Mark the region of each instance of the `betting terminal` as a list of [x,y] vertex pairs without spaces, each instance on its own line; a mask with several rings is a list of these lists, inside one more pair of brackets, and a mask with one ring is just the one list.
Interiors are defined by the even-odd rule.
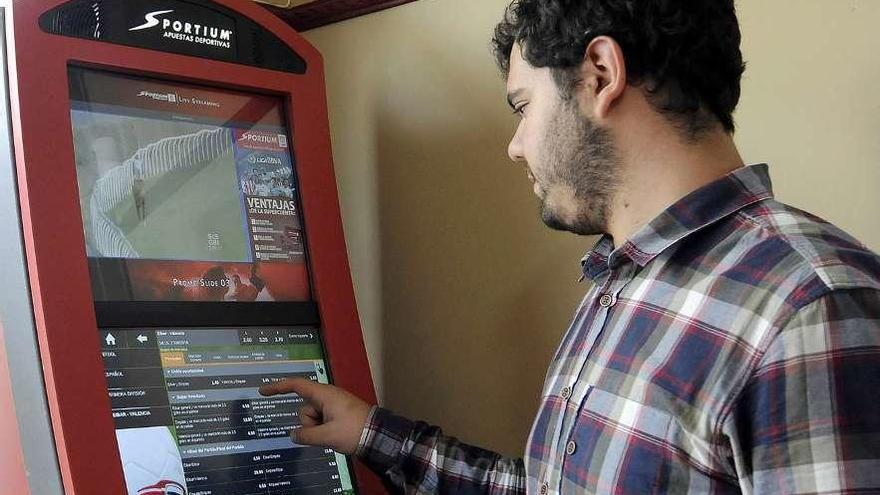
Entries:
[[352,459],[328,449],[298,445],[290,439],[303,399],[295,395],[261,397],[259,386],[293,376],[342,386],[369,402],[375,398],[354,299],[333,172],[321,55],[288,25],[263,8],[246,0],[6,0],[2,5],[4,49],[0,55],[5,73],[0,85],[0,237],[0,391],[0,493],[90,495],[232,495],[385,493],[376,477]]

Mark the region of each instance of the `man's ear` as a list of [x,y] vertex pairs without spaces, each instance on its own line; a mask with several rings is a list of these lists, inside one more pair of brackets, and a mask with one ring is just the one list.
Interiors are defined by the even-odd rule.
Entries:
[[614,39],[608,36],[598,36],[589,43],[585,51],[579,74],[582,82],[578,90],[578,98],[581,108],[591,109],[594,118],[601,119],[606,117],[618,99],[623,95],[627,82],[627,73],[622,48]]

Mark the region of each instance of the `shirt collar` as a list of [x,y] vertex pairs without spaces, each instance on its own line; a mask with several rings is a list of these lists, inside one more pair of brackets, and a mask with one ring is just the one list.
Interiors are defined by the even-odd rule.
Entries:
[[751,204],[774,197],[767,164],[760,164],[741,168],[690,193],[672,205],[633,235],[620,248],[614,249],[612,238],[607,235],[602,236],[593,248],[582,260],[584,277],[595,279],[606,270],[615,266],[627,258],[639,265],[644,266],[667,249],[695,232],[724,218]]

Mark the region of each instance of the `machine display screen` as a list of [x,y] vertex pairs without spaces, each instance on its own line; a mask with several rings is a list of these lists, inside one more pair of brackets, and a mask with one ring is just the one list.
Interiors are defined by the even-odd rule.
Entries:
[[288,432],[301,424],[297,413],[303,399],[295,395],[264,397],[257,392],[259,386],[289,377],[302,377],[327,384],[329,378],[317,329],[307,327],[271,328],[102,329],[100,335],[107,383],[128,495],[150,495],[353,494],[354,489],[346,457],[324,448],[302,446],[292,443]]
[[96,301],[303,301],[311,298],[302,223],[292,149],[294,143],[286,123],[282,98],[137,77],[70,66],[69,70],[72,124],[77,177],[86,246]]

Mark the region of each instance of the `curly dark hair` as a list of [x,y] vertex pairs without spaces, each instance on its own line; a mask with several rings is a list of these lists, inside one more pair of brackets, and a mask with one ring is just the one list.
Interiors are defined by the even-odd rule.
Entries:
[[506,79],[509,73],[511,51],[515,42],[522,47],[524,58],[532,67],[549,67],[564,97],[569,97],[577,82],[577,68],[581,65],[586,48],[594,38],[604,35],[611,37],[621,46],[626,63],[629,85],[644,87],[652,105],[693,138],[720,122],[727,133],[734,133],[734,123],[732,115],[740,96],[740,83],[744,68],[740,46],[741,36],[733,0],[514,0],[507,8],[503,20],[497,25],[492,42],[498,65]]

